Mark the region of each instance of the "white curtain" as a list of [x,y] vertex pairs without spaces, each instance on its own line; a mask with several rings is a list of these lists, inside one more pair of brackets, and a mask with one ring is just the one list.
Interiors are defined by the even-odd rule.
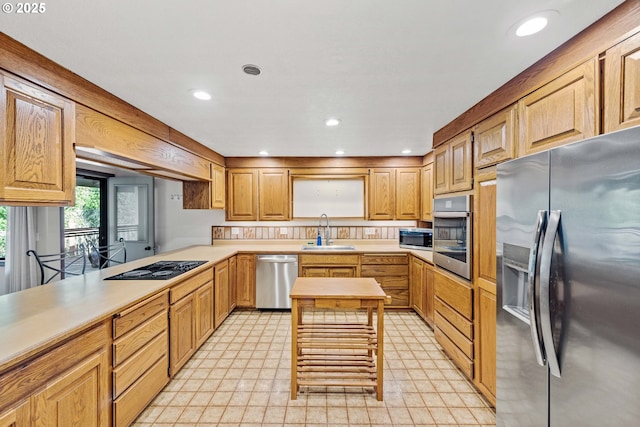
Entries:
[[5,271],[8,292],[14,292],[29,288],[40,284],[39,271],[35,257],[25,255],[28,250],[36,248],[36,207],[8,207],[6,248]]

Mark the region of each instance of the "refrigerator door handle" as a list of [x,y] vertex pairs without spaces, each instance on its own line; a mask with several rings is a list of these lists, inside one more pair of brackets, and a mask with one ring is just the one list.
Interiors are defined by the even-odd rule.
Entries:
[[547,225],[547,211],[539,210],[537,217],[533,245],[530,252],[528,270],[528,290],[529,312],[529,322],[535,357],[537,362],[541,366],[545,366],[546,360],[543,344],[542,336],[538,327],[540,323],[537,314],[539,311],[539,302],[537,298],[539,292],[535,292],[539,281],[538,267],[539,261],[539,255],[545,233],[544,231]]
[[549,215],[549,224],[547,228],[547,232],[544,239],[540,269],[540,312],[542,332],[542,336],[549,368],[551,374],[559,378],[561,377],[558,354],[554,341],[552,325],[551,293],[552,267],[552,261],[556,244],[559,234],[559,230],[561,215],[561,211],[551,211]]

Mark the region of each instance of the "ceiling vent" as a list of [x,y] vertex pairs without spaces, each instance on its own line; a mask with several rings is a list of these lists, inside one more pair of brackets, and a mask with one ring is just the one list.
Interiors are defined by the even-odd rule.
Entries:
[[261,70],[258,66],[249,64],[242,66],[243,72],[249,75],[257,76],[261,74]]

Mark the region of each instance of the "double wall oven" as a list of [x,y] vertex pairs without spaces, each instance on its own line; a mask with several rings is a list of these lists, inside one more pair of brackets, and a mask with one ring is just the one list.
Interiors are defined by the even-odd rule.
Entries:
[[466,279],[471,281],[472,263],[471,259],[472,249],[472,215],[473,197],[470,195],[434,199],[433,226],[433,260],[436,265],[452,272]]

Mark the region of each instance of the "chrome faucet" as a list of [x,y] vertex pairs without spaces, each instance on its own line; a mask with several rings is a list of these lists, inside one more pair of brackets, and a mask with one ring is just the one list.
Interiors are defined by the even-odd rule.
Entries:
[[330,229],[329,220],[328,216],[324,213],[320,215],[319,222],[319,228],[323,227],[322,226],[322,221],[323,217],[325,218],[324,235],[324,244],[327,245],[331,245],[332,241],[330,239]]

